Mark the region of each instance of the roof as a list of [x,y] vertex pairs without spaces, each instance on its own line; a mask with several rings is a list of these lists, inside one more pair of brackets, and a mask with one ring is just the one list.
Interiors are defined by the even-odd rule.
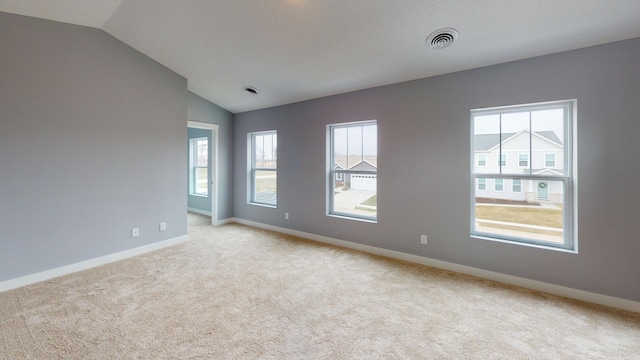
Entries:
[[[544,168],[540,169],[532,169],[531,172],[532,174],[537,175],[546,174],[561,175],[565,172],[561,169],[555,169]],[[525,173],[529,174],[529,172],[528,168],[527,170],[526,168]]]
[[346,169],[357,170],[360,168],[355,168],[355,166],[362,163],[363,161],[370,164],[375,168],[377,167],[377,156],[365,155],[364,158],[361,156],[354,156],[354,155],[347,157],[348,156],[343,156],[337,155],[334,159],[336,165],[335,169]]
[[[500,134],[479,134],[474,136],[474,151],[485,151],[490,149],[494,147],[499,144],[500,140]],[[562,145],[562,140],[557,136],[555,132],[551,131],[538,131],[533,133],[538,135],[548,140],[558,144]],[[503,133],[502,136],[503,142],[509,139],[519,133]],[[524,130],[522,131],[528,132],[528,130]]]

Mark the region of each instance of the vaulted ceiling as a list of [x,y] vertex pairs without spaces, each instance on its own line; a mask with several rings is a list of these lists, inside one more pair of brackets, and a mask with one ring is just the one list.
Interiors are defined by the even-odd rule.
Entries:
[[[640,0],[228,0],[0,0],[1,11],[99,28],[187,78],[189,90],[235,113],[479,67],[636,37],[640,37]],[[435,50],[425,45],[425,40],[430,33],[442,27],[453,27],[460,33],[457,41],[446,50]],[[243,86],[253,86],[259,90],[259,95],[249,95],[242,90]]]

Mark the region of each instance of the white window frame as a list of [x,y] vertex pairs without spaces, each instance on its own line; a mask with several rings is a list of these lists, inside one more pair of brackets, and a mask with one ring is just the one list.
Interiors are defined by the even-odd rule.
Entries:
[[[487,189],[487,182],[486,178],[477,178],[477,190],[480,191],[486,191]],[[481,188],[482,185],[485,188]]]
[[[501,153],[497,154],[498,158],[497,160],[498,168],[505,167],[507,167],[508,161],[508,155],[505,153],[499,154]],[[502,157],[504,157],[504,160],[502,160]],[[504,166],[503,164],[504,162]]]
[[[494,191],[497,192],[504,192],[504,179],[500,179],[502,178],[498,179],[494,179]],[[501,188],[499,190],[498,188],[498,184],[499,184]]]
[[256,136],[264,136],[273,135],[275,139],[273,144],[277,152],[277,131],[275,130],[252,132],[248,134],[248,147],[249,157],[248,161],[249,165],[248,178],[248,191],[247,198],[249,204],[264,206],[268,207],[277,208],[277,182],[276,185],[276,198],[274,202],[267,202],[256,200],[256,171],[267,171],[274,172],[276,176],[276,183],[277,181],[277,153],[274,155],[276,166],[274,167],[258,167],[256,164],[256,141],[255,143]]
[[[522,180],[520,179],[512,179],[512,192],[515,193],[522,193]],[[516,190],[516,182],[519,182],[518,186],[519,188],[519,190]]]
[[[477,154],[477,166],[480,167],[486,167],[487,165],[487,154]],[[484,162],[484,165],[481,165],[481,161],[483,162]],[[484,158],[481,160],[481,157]]]
[[341,177],[345,180],[347,175],[372,175],[376,177],[376,196],[378,192],[377,181],[377,165],[375,170],[361,170],[339,169],[335,169],[337,163],[334,154],[334,129],[354,127],[361,127],[373,125],[377,126],[377,120],[362,121],[345,123],[331,124],[327,125],[327,175],[326,179],[328,179],[327,186],[327,216],[337,217],[346,219],[377,223],[377,210],[375,216],[367,216],[350,213],[339,212],[334,210],[334,198],[333,179],[336,179],[338,175],[344,175]]
[[[545,153],[544,156],[544,168],[549,168],[551,169],[556,168],[557,162],[557,157],[555,153]],[[547,157],[549,155],[553,156],[553,164],[552,166],[548,166],[547,163],[548,162]]]
[[[497,171],[493,173],[476,173],[473,160],[470,171],[471,175],[470,223],[470,232],[472,238],[510,243],[572,253],[577,253],[578,247],[576,192],[577,175],[575,158],[577,145],[575,138],[577,132],[576,117],[577,100],[569,100],[480,109],[474,109],[470,111],[471,135],[471,159],[474,160],[474,120],[475,116],[498,115],[519,112],[559,109],[563,109],[564,115],[563,127],[564,163],[563,174],[558,175],[540,174],[511,174],[503,173],[503,169],[499,166]],[[559,244],[554,242],[522,237],[505,235],[476,229],[475,210],[476,186],[476,178],[499,179],[520,179],[523,187],[526,180],[556,181],[562,182],[563,188],[562,194],[563,212],[563,242]],[[531,167],[531,155],[529,155],[529,166]]]
[[[525,153],[519,153],[518,156],[518,167],[523,168],[529,168],[529,161],[530,157],[529,154]],[[524,156],[522,155],[526,156],[526,163],[525,165],[521,165],[521,162],[524,160],[521,160],[521,156]]]
[[[189,149],[190,169],[189,176],[190,174],[189,185],[190,195],[194,196],[205,197],[209,197],[209,191],[208,191],[210,179],[209,178],[209,160],[207,160],[207,166],[201,166],[197,165],[198,161],[198,152],[196,148],[198,143],[203,140],[207,142],[207,150],[209,154],[209,142],[207,137],[189,138]],[[197,178],[196,174],[198,170],[204,168],[207,172],[207,193],[202,193],[197,191],[197,186],[196,182]],[[207,155],[207,159],[209,159],[209,155]]]

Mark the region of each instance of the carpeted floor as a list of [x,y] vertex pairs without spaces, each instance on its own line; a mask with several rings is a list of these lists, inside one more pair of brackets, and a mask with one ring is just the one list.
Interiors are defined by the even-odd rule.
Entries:
[[292,237],[235,224],[213,228],[207,225],[208,219],[197,215],[189,215],[189,242],[137,257],[0,294],[0,358],[5,359],[640,359],[640,315],[583,303],[439,270],[315,243]]

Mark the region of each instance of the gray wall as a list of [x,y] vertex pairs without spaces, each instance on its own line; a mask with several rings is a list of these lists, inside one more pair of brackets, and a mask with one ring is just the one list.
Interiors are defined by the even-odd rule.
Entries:
[[215,124],[219,125],[218,132],[218,179],[219,183],[218,194],[218,220],[222,220],[234,217],[233,198],[234,181],[233,176],[234,160],[233,156],[234,130],[234,125],[233,114],[211,102],[190,92],[188,94],[188,119],[194,121]]
[[[210,213],[212,208],[211,198],[209,194],[212,194],[212,186],[211,182],[212,176],[212,166],[211,162],[213,161],[211,154],[212,150],[215,145],[212,141],[212,133],[210,130],[194,128],[188,128],[187,134],[188,136],[187,145],[188,153],[190,148],[190,139],[206,137],[208,141],[209,164],[208,173],[208,196],[192,195],[190,189],[190,185],[188,182],[187,187],[188,209],[200,210],[205,212]],[[187,178],[191,177],[191,169],[188,165],[187,174]],[[189,154],[187,157],[188,164],[190,163]]]
[[[393,85],[235,115],[235,188],[234,209],[236,217],[431,258],[627,299],[640,301],[640,265],[638,168],[640,123],[640,70],[640,38],[626,41]],[[578,208],[579,255],[469,238],[470,190],[470,109],[574,98],[578,101]],[[325,216],[326,124],[377,118],[379,135],[378,224],[371,224]],[[246,204],[247,132],[277,129],[279,146],[278,209],[254,206]],[[429,246],[419,245],[419,234],[429,234]],[[284,220],[284,212],[290,212],[290,220]]]
[[[0,281],[6,280],[172,238],[186,235],[186,158],[187,84],[185,79],[100,30],[4,13],[0,14]],[[130,229],[140,227],[140,238],[130,238]],[[159,232],[158,224],[167,221],[167,231]]]

